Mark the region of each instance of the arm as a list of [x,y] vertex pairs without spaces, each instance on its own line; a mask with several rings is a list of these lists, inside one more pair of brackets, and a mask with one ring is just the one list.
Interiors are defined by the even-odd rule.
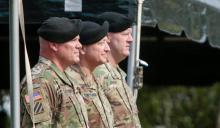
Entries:
[[33,126],[33,122],[35,125],[36,128],[51,127],[52,121],[52,112],[50,103],[49,98],[48,91],[46,91],[44,87],[47,85],[44,81],[43,83],[39,78],[38,80],[34,80],[33,84],[34,88],[33,90],[34,108],[34,123],[33,121],[30,115],[30,99],[28,95],[26,85],[24,87],[21,91],[21,127],[24,128],[28,128]]

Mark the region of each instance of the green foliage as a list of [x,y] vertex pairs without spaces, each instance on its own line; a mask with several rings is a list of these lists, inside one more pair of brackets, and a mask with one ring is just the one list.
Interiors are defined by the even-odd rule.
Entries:
[[215,128],[217,125],[217,119],[220,115],[218,109],[220,106],[220,83],[217,83],[211,86],[201,87],[189,87],[177,85],[173,86],[164,86],[156,87],[148,86],[143,88],[139,91],[139,95],[137,103],[139,110],[139,115],[143,128],[201,128]]

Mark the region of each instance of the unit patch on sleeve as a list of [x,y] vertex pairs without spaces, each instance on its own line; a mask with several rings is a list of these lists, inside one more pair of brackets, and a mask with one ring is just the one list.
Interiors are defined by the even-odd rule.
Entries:
[[37,114],[42,113],[44,110],[43,106],[41,102],[36,102],[34,106],[34,113]]
[[[33,100],[36,101],[42,99],[42,97],[39,91],[35,91],[33,94]],[[25,99],[26,103],[30,103],[30,99],[29,95],[25,95]]]

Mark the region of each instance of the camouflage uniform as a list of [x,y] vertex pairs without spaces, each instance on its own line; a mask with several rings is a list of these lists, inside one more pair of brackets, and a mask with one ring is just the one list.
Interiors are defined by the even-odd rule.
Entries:
[[[45,58],[40,57],[38,62],[32,69],[33,88],[34,110],[34,122],[36,128],[64,128],[62,127],[69,128],[88,128],[88,119],[86,110],[85,105],[83,99],[77,90],[76,86],[71,83],[67,75],[59,70],[52,62]],[[27,91],[27,87],[25,82],[23,81],[21,91],[21,128],[25,127],[28,128],[32,127],[32,121],[30,117],[30,101]]]
[[107,96],[112,108],[114,117],[114,127],[121,128],[140,128],[141,126],[138,116],[138,111],[131,90],[126,83],[125,78],[126,75],[122,69],[118,66],[115,68],[108,63],[104,64],[97,67],[94,72],[93,72],[96,77],[100,79],[104,79],[104,83],[102,87],[106,96]]
[[113,115],[110,104],[109,103],[105,95],[104,94],[103,90],[101,90],[100,86],[94,78],[95,77],[89,77],[92,79],[90,79],[84,75],[80,69],[80,67],[76,65],[72,65],[71,67],[66,69],[67,74],[72,77],[73,84],[74,83],[75,83],[80,86],[80,92],[86,104],[87,112],[88,113],[89,125],[90,128],[113,128]]

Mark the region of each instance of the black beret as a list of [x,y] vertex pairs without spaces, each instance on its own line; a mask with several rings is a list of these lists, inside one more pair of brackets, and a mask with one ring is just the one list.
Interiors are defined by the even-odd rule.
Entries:
[[115,12],[105,12],[100,14],[96,17],[101,20],[105,20],[109,22],[109,32],[120,32],[125,30],[130,27],[131,27],[132,23],[132,20],[128,17],[122,14]]
[[56,43],[64,43],[71,40],[76,37],[80,33],[81,29],[81,20],[75,19],[70,19],[63,17],[52,17],[44,21],[40,27],[37,32],[39,36],[40,36],[46,40]]
[[82,45],[87,45],[95,43],[99,41],[104,37],[107,35],[109,26],[108,22],[106,21],[101,25],[91,21],[83,21],[82,24],[82,29],[80,35],[80,41]]

